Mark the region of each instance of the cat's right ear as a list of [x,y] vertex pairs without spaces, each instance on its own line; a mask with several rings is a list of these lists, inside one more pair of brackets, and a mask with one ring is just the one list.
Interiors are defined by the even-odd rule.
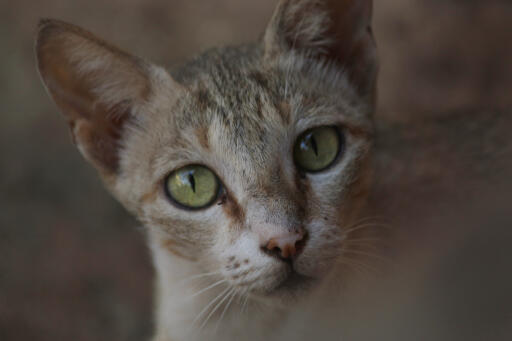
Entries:
[[276,10],[266,30],[263,39],[265,59],[270,62],[282,56],[292,53],[318,59],[331,64],[336,65],[347,73],[352,84],[363,96],[374,97],[376,78],[378,67],[376,48],[371,28],[373,0],[280,0]]
[[84,157],[94,165],[104,177],[114,176],[118,173],[120,164],[120,150],[123,144],[123,134],[127,125],[136,123],[141,110],[137,110],[149,100],[155,88],[170,88],[179,91],[180,87],[166,71],[118,49],[79,27],[56,20],[45,19],[40,22],[36,44],[37,65],[43,81],[49,93],[68,121],[74,140]]

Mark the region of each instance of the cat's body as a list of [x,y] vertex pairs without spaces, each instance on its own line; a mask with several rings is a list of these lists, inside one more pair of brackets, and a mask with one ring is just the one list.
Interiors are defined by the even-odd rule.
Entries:
[[[378,158],[372,158],[375,133],[373,118],[377,69],[376,52],[371,31],[371,0],[282,0],[261,41],[256,44],[211,50],[171,73],[119,50],[72,25],[50,20],[41,22],[37,46],[39,69],[48,90],[69,121],[74,139],[83,155],[97,168],[109,190],[145,225],[156,270],[156,341],[201,340],[263,340],[294,326],[290,313],[305,307],[316,297],[343,297],[359,270],[365,272],[375,250],[376,216],[387,215],[396,218],[392,206],[380,205],[391,191],[395,174],[408,174],[403,163],[393,161],[403,142],[392,142],[399,134],[377,131]],[[385,177],[390,181],[370,184],[388,167],[393,168]],[[411,145],[407,155],[416,151]]]

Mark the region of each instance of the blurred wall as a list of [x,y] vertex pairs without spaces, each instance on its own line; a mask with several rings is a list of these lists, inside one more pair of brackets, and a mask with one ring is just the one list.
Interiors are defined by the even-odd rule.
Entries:
[[[76,0],[15,1],[1,0],[0,5],[0,322],[0,340],[139,340],[150,334],[152,272],[141,229],[103,189],[93,170],[84,162],[71,144],[67,128],[43,89],[34,66],[33,39],[38,19],[42,17],[59,18],[82,26],[131,52],[164,65],[173,65],[211,46],[255,40],[262,32],[276,2],[272,0],[193,0],[189,1],[165,0]],[[508,0],[384,0],[375,3],[375,28],[381,59],[379,116],[397,120],[422,115],[441,115],[453,108],[510,108],[512,104],[512,2]]]

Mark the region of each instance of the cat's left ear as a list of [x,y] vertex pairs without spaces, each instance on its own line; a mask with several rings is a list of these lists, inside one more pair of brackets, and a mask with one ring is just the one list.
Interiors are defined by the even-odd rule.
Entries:
[[373,0],[281,0],[264,35],[265,59],[273,59],[290,52],[303,53],[314,58],[320,58],[328,62],[333,62],[348,73],[351,82],[363,96],[374,96],[378,66],[376,49],[371,26]]

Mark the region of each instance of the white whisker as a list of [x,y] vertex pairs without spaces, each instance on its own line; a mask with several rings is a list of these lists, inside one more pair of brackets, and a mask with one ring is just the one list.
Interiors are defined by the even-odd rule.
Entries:
[[190,299],[199,295],[225,282],[227,282],[227,280],[226,279],[222,279],[199,291],[195,293],[188,297],[188,299]]
[[354,227],[348,229],[344,231],[343,230],[344,235],[347,235],[354,232],[362,229],[371,228],[385,228],[390,229],[391,227],[390,225],[380,224],[371,223],[367,223],[367,224],[358,225]]
[[183,285],[195,279],[196,279],[213,276],[222,273],[219,271],[215,271],[213,272],[203,273],[191,276],[184,279],[178,282],[181,285]]
[[250,293],[252,288],[252,285],[246,289],[245,294],[246,296],[244,302],[244,312],[248,314],[249,304],[250,297]]
[[356,250],[346,249],[345,251],[344,249],[344,254],[351,254],[364,256],[376,259],[382,261],[386,263],[391,263],[391,260],[376,254],[360,251]]
[[339,259],[338,260],[338,264],[339,263],[353,267],[360,270],[364,270],[363,273],[371,274],[375,274],[379,272],[374,268],[368,265],[369,264],[362,263],[346,257],[343,258]]
[[352,227],[358,225],[365,223],[372,222],[372,221],[375,223],[386,223],[387,219],[385,216],[367,216],[369,217],[364,217],[356,221],[352,224]]
[[192,325],[195,325],[204,313],[221,297],[232,288],[228,287],[224,290],[208,303],[203,309],[196,317],[192,323]]
[[211,317],[217,310],[222,304],[229,296],[234,289],[235,291],[235,288],[232,288],[231,291],[230,291],[226,294],[224,296],[216,305],[211,311],[203,322],[199,328],[200,330],[204,328],[204,327],[207,323]]
[[215,333],[216,333],[221,322],[224,316],[232,302],[237,293],[237,292],[235,289],[231,291],[231,296],[225,306],[218,321],[217,322],[215,329]]
[[360,243],[358,242],[365,243],[378,243],[383,242],[383,239],[379,238],[362,238],[360,239],[346,239],[346,242],[349,243]]

